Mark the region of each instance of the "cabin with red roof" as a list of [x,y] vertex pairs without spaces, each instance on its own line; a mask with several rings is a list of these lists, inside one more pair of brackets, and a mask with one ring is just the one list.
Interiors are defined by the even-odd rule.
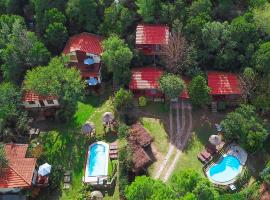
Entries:
[[28,144],[5,144],[4,147],[5,153],[8,161],[8,165],[6,169],[2,170],[2,174],[3,173],[0,177],[0,193],[3,193],[18,192],[22,189],[29,188],[34,184],[37,177],[36,162],[36,158],[26,158],[26,153],[28,148]]
[[23,101],[23,106],[27,109],[45,108],[56,108],[60,106],[59,103],[58,98],[54,96],[45,96],[39,95],[31,91],[26,91],[23,96],[22,103]]
[[223,101],[227,103],[233,105],[238,104],[238,103],[241,98],[242,91],[241,90],[240,82],[237,75],[232,73],[226,72],[214,71],[210,71],[207,73],[208,79],[208,86],[210,87],[211,91],[210,93],[212,97],[212,101],[215,102],[219,102]]
[[[159,80],[164,73],[164,71],[158,67],[148,66],[149,67],[133,68],[131,71],[131,80],[129,86],[129,88],[133,93],[135,97],[145,96],[151,100],[158,101],[164,101],[165,96],[161,90],[160,91]],[[184,99],[188,99],[189,97],[187,89],[185,87],[185,89],[179,96],[179,98]],[[185,81],[186,85],[190,82],[187,78],[182,79]]]
[[69,58],[69,66],[71,67],[75,67],[80,70],[82,78],[85,79],[88,84],[88,85],[93,86],[97,85],[101,83],[101,55],[103,51],[102,46],[103,37],[93,34],[84,32],[70,37],[63,51],[63,54],[67,55]]
[[170,32],[169,31],[169,27],[165,25],[149,24],[139,24],[136,29],[136,48],[141,51],[144,55],[158,55],[162,54],[161,50],[161,46],[164,45],[168,45]]

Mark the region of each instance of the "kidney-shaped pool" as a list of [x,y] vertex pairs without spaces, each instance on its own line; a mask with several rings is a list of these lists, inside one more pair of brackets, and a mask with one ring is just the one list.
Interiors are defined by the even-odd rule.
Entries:
[[227,155],[225,154],[221,160],[220,161],[220,162],[210,167],[206,173],[210,181],[216,184],[223,185],[227,185],[235,181],[235,178],[241,173],[242,169],[242,164],[241,166],[239,159],[232,155]]

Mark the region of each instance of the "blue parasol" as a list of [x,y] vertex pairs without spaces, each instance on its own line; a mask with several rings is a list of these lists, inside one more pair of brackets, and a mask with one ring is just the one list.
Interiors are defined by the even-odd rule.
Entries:
[[84,60],[84,64],[89,65],[94,64],[94,59],[92,58],[88,58]]
[[94,77],[90,77],[87,81],[87,82],[89,86],[94,86],[98,84],[98,80],[95,78]]

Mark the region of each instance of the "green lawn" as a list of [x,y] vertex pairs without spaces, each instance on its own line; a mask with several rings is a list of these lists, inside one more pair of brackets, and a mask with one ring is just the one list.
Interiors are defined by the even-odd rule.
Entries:
[[154,138],[154,142],[153,143],[159,152],[163,154],[165,156],[168,150],[169,144],[168,136],[165,130],[163,122],[159,119],[151,118],[144,117],[143,119],[142,117],[142,122],[145,128],[149,131],[150,135]]
[[193,124],[194,126],[192,136],[189,140],[189,141],[186,148],[177,163],[172,175],[176,174],[183,170],[187,169],[191,169],[195,170],[201,174],[203,175],[203,173],[202,169],[203,165],[197,158],[198,153],[200,153],[204,148],[204,146],[208,143],[209,136],[215,133],[214,123],[219,122],[217,121],[212,121],[214,120],[219,120],[223,117],[218,115],[217,119],[213,115],[211,120],[211,113],[207,113],[210,118],[204,119],[202,121],[201,117],[200,119],[201,113],[195,112],[193,114]]
[[[108,98],[104,96],[95,96],[91,95],[83,102],[78,102],[77,110],[73,118],[70,122],[65,124],[61,123],[53,124],[50,133],[46,133],[40,136],[40,139],[44,145],[44,149],[46,161],[52,164],[54,168],[60,167],[66,170],[72,170],[72,185],[71,189],[54,192],[50,192],[48,191],[41,195],[39,199],[48,199],[49,196],[51,200],[61,199],[62,200],[74,200],[78,198],[82,185],[82,179],[85,160],[87,147],[88,147],[89,143],[86,138],[81,135],[80,131],[83,124],[88,120],[92,121],[96,126],[97,136],[108,142],[116,139],[116,136],[104,136],[102,121],[102,114],[107,111],[112,111],[112,101]],[[118,185],[114,191],[110,191],[109,196],[107,193],[105,199],[110,200],[119,199]],[[62,176],[60,180],[64,180]],[[115,164],[115,161],[111,162]],[[109,168],[111,171],[111,166]]]

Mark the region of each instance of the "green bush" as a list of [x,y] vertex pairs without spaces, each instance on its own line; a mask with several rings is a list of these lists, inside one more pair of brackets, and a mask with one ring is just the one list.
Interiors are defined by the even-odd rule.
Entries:
[[140,107],[143,107],[147,105],[147,99],[145,97],[141,96],[140,98],[139,96],[139,101],[138,102]]

